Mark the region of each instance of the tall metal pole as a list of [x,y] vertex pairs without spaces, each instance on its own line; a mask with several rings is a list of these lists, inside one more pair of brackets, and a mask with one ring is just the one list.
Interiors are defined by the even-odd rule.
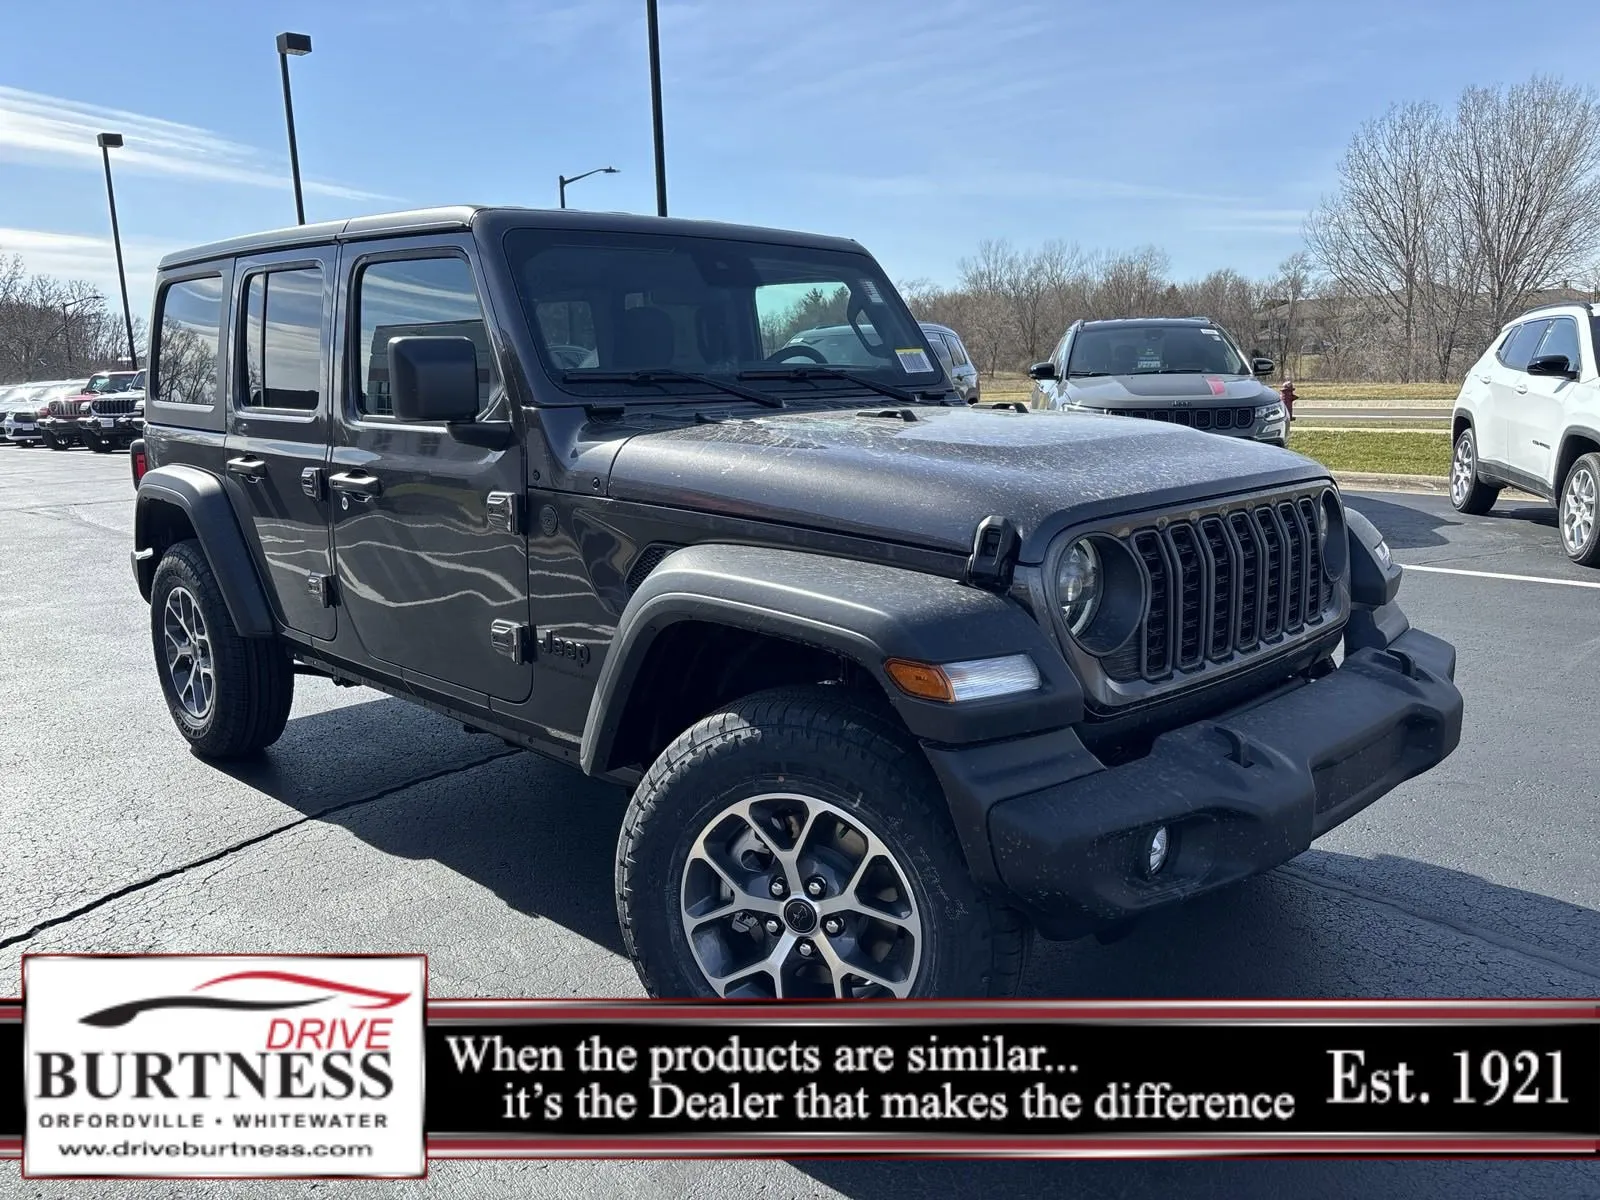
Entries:
[[659,35],[657,8],[657,0],[646,0],[651,81],[656,186],[658,215],[665,217],[667,213],[667,201],[660,68]]
[[305,225],[305,219],[292,100],[287,53],[279,52],[283,95],[287,127],[290,160],[297,218],[297,224]]
[[120,147],[123,141],[121,135],[101,133],[97,138],[102,153],[121,296],[125,322],[130,368],[137,370],[138,364],[131,313],[128,297],[123,256],[109,158],[109,148]]
[[65,343],[66,363],[66,373],[70,376],[72,372],[72,366],[73,358],[70,331],[69,311],[66,303],[61,304],[63,315],[63,330]]
[[567,181],[564,176],[558,176],[559,200],[559,206],[562,210],[566,208],[565,195],[565,190]]

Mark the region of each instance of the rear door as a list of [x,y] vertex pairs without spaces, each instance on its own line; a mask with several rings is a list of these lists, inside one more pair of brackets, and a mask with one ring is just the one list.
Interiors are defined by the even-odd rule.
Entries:
[[954,365],[955,379],[956,385],[969,402],[978,400],[978,374],[960,338],[952,333],[946,335]]
[[521,442],[499,449],[464,444],[441,423],[401,423],[394,417],[389,394],[388,342],[398,336],[468,336],[478,345],[481,413],[505,416],[507,401],[482,302],[483,289],[472,262],[470,236],[443,236],[345,246],[338,384],[340,391],[329,477],[335,560],[343,616],[338,637],[352,656],[367,656],[411,682],[472,702],[525,700],[531,691],[532,668],[495,641],[496,626],[524,640],[529,616],[527,542],[516,518],[526,501]]
[[1490,368],[1488,412],[1477,416],[1476,433],[1479,460],[1506,465],[1514,465],[1511,458],[1512,438],[1511,422],[1530,385],[1525,368],[1550,325],[1549,318],[1535,318],[1521,324],[1504,340]]
[[237,512],[248,515],[247,533],[259,567],[270,581],[274,600],[286,627],[315,638],[332,641],[337,631],[337,614],[329,581],[332,571],[326,480],[330,421],[332,316],[335,275],[334,249],[329,248],[240,259],[235,278],[229,421],[225,447],[226,478]]

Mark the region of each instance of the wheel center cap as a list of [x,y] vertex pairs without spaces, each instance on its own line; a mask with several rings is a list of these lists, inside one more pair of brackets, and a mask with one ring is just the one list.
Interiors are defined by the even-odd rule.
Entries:
[[783,915],[786,922],[793,931],[800,934],[808,934],[816,928],[818,920],[816,911],[811,904],[801,898],[793,898],[783,907]]

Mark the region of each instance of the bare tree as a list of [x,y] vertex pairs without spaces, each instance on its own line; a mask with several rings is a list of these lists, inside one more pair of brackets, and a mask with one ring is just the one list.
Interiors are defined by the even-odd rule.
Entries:
[[1383,117],[1362,124],[1339,164],[1339,190],[1312,214],[1305,229],[1307,243],[1323,267],[1350,291],[1387,310],[1397,327],[1396,366],[1402,381],[1414,378],[1417,353],[1419,289],[1425,277],[1429,230],[1437,222],[1444,199],[1442,184],[1445,126],[1437,107],[1425,101],[1392,106]]
[[1488,329],[1496,329],[1523,308],[1530,294],[1565,275],[1578,273],[1595,249],[1600,227],[1600,106],[1592,89],[1563,84],[1552,78],[1540,76],[1505,90],[1469,87],[1461,95],[1445,161],[1450,185],[1480,254]]

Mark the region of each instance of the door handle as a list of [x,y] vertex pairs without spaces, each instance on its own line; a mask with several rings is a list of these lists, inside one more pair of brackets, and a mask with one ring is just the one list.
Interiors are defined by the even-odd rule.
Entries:
[[332,489],[355,497],[364,501],[380,495],[383,489],[381,479],[365,473],[343,472],[330,476],[328,482]]
[[1518,394],[1526,394],[1528,390],[1528,386],[1525,382],[1519,384],[1515,389]]
[[259,483],[265,477],[266,465],[263,460],[246,457],[239,457],[227,460],[226,468],[229,473],[241,478],[250,483]]

